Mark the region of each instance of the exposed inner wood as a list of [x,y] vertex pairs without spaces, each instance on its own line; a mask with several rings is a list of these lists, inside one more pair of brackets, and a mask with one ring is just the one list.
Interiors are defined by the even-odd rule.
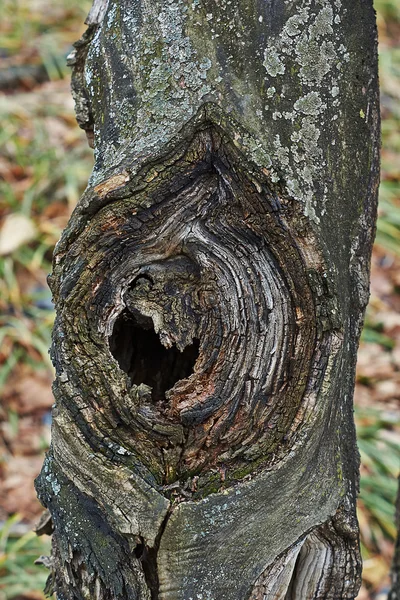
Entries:
[[357,532],[353,526],[346,536],[335,528],[335,519],[322,525],[304,537],[286,551],[271,565],[260,576],[256,582],[248,600],[317,600],[321,599],[328,600],[348,599],[354,600],[361,583],[361,568],[358,558],[358,547]]
[[[321,254],[306,221],[294,212],[290,200],[279,197],[266,180],[248,178],[245,160],[215,127],[203,125],[164,176],[152,177],[141,192],[132,195],[127,186],[124,197],[106,206],[93,217],[90,225],[70,247],[71,261],[59,287],[64,309],[59,313],[68,334],[65,343],[72,348],[69,368],[81,372],[80,362],[86,354],[99,370],[80,373],[78,387],[87,386],[85,402],[103,409],[95,410],[86,426],[93,439],[101,439],[100,432],[109,429],[109,436],[134,454],[162,482],[201,476],[197,488],[218,489],[266,464],[282,445],[287,447],[294,441],[313,386],[319,385],[329,353],[329,332],[337,331],[338,313],[332,293],[327,286]],[[319,363],[318,373],[312,374],[313,355]],[[82,301],[87,308],[85,320],[78,311]],[[118,423],[118,432],[104,422],[111,419]],[[77,397],[76,393],[69,405],[72,411]]]

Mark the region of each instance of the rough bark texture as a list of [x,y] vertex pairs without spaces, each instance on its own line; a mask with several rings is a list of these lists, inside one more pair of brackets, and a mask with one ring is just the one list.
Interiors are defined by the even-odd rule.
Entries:
[[54,527],[51,583],[60,599],[245,600],[355,599],[361,579],[355,504],[358,466],[352,407],[356,351],[368,294],[369,261],[374,229],[378,172],[378,89],[376,69],[376,35],[372,1],[362,0],[108,0],[99,0],[88,17],[88,30],[70,57],[78,122],[94,143],[96,160],[89,184],[56,250],[50,283],[58,310],[51,354],[57,371],[52,446],[36,484],[41,501],[50,511]]

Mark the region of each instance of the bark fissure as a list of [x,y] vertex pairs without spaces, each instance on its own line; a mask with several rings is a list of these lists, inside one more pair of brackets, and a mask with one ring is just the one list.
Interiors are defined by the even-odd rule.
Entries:
[[143,543],[143,553],[141,557],[141,563],[146,581],[151,593],[151,600],[159,600],[159,586],[160,588],[157,560],[161,539],[173,510],[173,506],[171,505],[160,527],[157,537],[155,538],[154,545],[150,547]]

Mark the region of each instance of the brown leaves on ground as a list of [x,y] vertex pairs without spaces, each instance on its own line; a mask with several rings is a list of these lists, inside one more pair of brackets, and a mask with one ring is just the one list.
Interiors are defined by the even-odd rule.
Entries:
[[68,78],[37,85],[28,93],[21,92],[21,88],[14,89],[12,94],[3,95],[0,105],[0,115],[4,124],[2,154],[0,158],[0,192],[7,201],[0,203],[0,270],[7,275],[0,279],[0,325],[2,332],[0,355],[0,484],[0,522],[9,515],[18,512],[25,521],[32,521],[41,511],[32,482],[39,472],[49,440],[49,416],[53,399],[51,388],[53,376],[47,352],[52,321],[51,296],[46,283],[53,249],[87,181],[92,162],[92,157],[83,132],[77,127]]
[[48,448],[50,434],[47,416],[53,402],[53,398],[51,390],[51,375],[46,371],[33,371],[26,365],[20,365],[13,373],[9,379],[3,391],[2,405],[0,411],[0,520],[4,520],[10,515],[16,512],[20,513],[25,520],[32,521],[41,513],[42,508],[37,500],[33,484],[34,479],[39,473],[43,460],[43,453]]
[[357,371],[357,381],[355,401],[358,406],[372,406],[376,408],[380,403],[384,403],[385,410],[393,410],[398,412],[400,417],[400,264],[400,258],[389,256],[376,246],[372,258],[371,283],[371,298],[366,317],[366,329],[376,335],[376,341],[365,341],[368,336],[368,331],[363,337],[358,354]]
[[[358,355],[355,405],[361,409],[372,409],[378,412],[387,423],[386,428],[379,433],[392,443],[400,444],[400,288],[400,258],[385,252],[376,245],[372,258],[371,283],[371,299],[367,310],[366,323]],[[379,532],[379,538],[376,537],[376,529],[371,523],[371,516],[360,501],[359,512],[359,519],[363,543],[367,546],[368,556],[364,559],[363,576],[364,583],[357,600],[370,600],[372,591],[379,594],[373,598],[386,598],[390,585],[389,573],[393,552],[393,543]],[[361,471],[364,476],[369,476],[368,466],[361,464]],[[368,424],[368,416],[359,422],[359,426]],[[389,518],[392,533],[395,534],[394,522]]]

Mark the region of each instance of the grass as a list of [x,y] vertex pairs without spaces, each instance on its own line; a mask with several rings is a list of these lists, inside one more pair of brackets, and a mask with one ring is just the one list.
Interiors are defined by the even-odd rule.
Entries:
[[13,529],[20,524],[20,515],[16,514],[7,520],[0,532],[0,600],[11,600],[19,596],[25,597],[30,591],[35,592],[34,599],[46,598],[41,591],[44,589],[47,577],[47,571],[42,567],[35,566],[34,562],[40,555],[50,555],[50,538],[46,536],[38,538],[33,531],[28,531],[22,534],[13,533]]
[[57,77],[66,72],[65,62],[62,57],[79,35],[91,4],[90,0],[72,0],[50,3],[45,0],[0,0],[0,9],[2,17],[0,31],[0,47],[6,57],[23,56],[25,64],[30,60],[43,62],[48,70],[51,78]]
[[379,216],[377,230],[376,243],[382,247],[400,256],[400,46],[399,42],[400,30],[400,5],[397,0],[376,0],[375,5],[377,12],[380,37],[379,56],[382,114],[382,151],[381,160],[382,178],[380,187],[379,206]]
[[[29,241],[20,244],[10,253],[0,257],[0,394],[20,363],[28,364],[33,371],[45,368],[51,370],[48,351],[54,314],[45,279],[49,272],[53,248],[86,183],[91,168],[92,156],[80,131],[72,126],[75,122],[71,102],[66,106],[62,79],[66,76],[65,57],[73,43],[84,29],[83,22],[91,3],[87,0],[71,0],[50,5],[42,0],[0,0],[1,19],[0,30],[0,54],[11,68],[21,60],[26,64],[43,64],[52,86],[50,92],[35,88],[31,93],[0,97],[0,149],[0,217],[13,213],[22,215],[31,234]],[[400,425],[392,417],[374,409],[356,409],[356,418],[362,464],[359,510],[361,527],[363,556],[368,559],[382,552],[385,541],[394,541],[394,503],[400,459],[400,447],[390,434]],[[380,73],[383,111],[382,134],[383,145],[379,216],[376,243],[387,252],[400,256],[400,48],[394,43],[400,31],[400,8],[398,0],[376,0],[381,41],[380,48]],[[49,542],[35,537],[33,533],[18,534],[14,532],[20,518],[15,514],[2,527],[0,533],[0,600],[10,600],[31,590],[37,594],[42,590],[47,574],[44,568],[33,565],[34,558],[49,551]],[[364,343],[378,343],[389,353],[393,347],[393,341],[373,319],[368,316],[363,336]]]
[[[0,134],[2,151],[0,195],[3,199],[0,208],[0,215],[16,214],[23,217],[21,224],[33,232],[28,243],[17,244],[13,252],[0,257],[0,362],[0,391],[13,367],[21,360],[39,368],[44,364],[51,369],[48,353],[52,325],[54,317],[50,294],[46,284],[46,276],[50,272],[52,252],[64,226],[86,183],[92,162],[91,152],[85,144],[82,132],[71,127],[74,122],[72,103],[66,108],[62,106],[65,96],[61,97],[58,103],[44,102],[40,95],[30,106],[25,104],[24,94],[0,98],[0,121],[6,124]],[[13,239],[17,233],[11,230],[10,235]]]
[[366,557],[375,552],[379,552],[382,535],[391,540],[395,540],[396,532],[394,521],[394,503],[397,491],[397,478],[400,462],[400,442],[389,434],[399,425],[398,416],[390,413],[384,414],[380,410],[373,408],[356,408],[358,443],[362,466],[361,488],[359,498],[360,509],[364,514],[362,532],[363,553]]
[[[73,43],[85,28],[83,23],[91,3],[87,0],[70,0],[51,5],[37,0],[7,1],[0,1],[1,18],[0,29],[0,57],[12,68],[19,60],[28,65],[43,63],[50,81],[44,88],[38,87],[27,93],[0,96],[0,148],[0,218],[12,214],[22,215],[22,223],[32,233],[25,243],[17,244],[13,251],[0,257],[0,397],[5,390],[11,374],[17,372],[21,364],[35,372],[44,369],[52,371],[48,353],[54,314],[46,278],[51,269],[51,259],[54,246],[86,184],[91,169],[92,153],[87,146],[84,134],[76,126],[72,103],[62,80],[67,73],[65,58]],[[17,597],[41,599],[48,571],[33,562],[41,555],[50,554],[50,540],[44,536],[39,538],[22,524],[20,515],[16,514],[0,526],[0,600],[10,600]],[[18,414],[10,410],[5,414],[11,431],[18,429]]]

